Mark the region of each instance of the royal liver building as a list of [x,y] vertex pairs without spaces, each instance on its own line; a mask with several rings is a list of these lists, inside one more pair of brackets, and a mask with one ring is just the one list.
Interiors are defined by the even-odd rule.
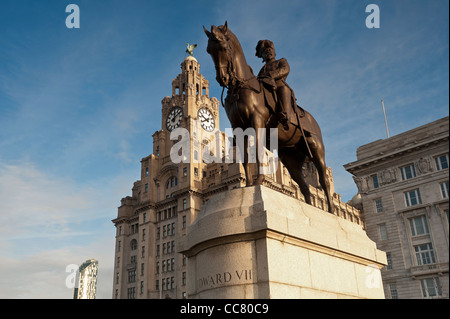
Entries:
[[[228,138],[224,132],[219,131],[219,100],[209,96],[209,82],[200,73],[200,65],[194,57],[188,56],[181,64],[181,72],[172,82],[172,95],[162,98],[162,114],[161,129],[153,134],[153,150],[150,155],[141,160],[141,179],[135,182],[132,189],[132,195],[122,198],[117,217],[113,221],[116,228],[116,239],[113,290],[113,298],[133,299],[162,298],[186,298],[188,269],[185,255],[178,253],[179,243],[184,240],[188,227],[195,219],[203,204],[213,195],[238,187],[245,187],[245,175],[241,165],[232,163],[228,159],[232,152],[226,147]],[[292,197],[303,200],[300,190],[282,165],[278,164],[277,170],[267,176],[264,185]],[[304,167],[304,173],[310,186],[313,203],[316,207],[323,208],[326,202],[323,191],[313,185],[319,185],[316,173],[312,165]],[[354,222],[364,227],[364,220],[360,211],[340,201],[340,196],[336,193],[333,198],[337,215]],[[184,128],[186,133],[171,141],[170,136],[177,128]],[[187,140],[189,149],[179,150],[175,147],[181,138]],[[206,147],[213,158],[220,158],[212,163],[202,158]],[[172,162],[171,153],[175,150],[178,157],[182,157],[183,161],[176,163]],[[332,180],[332,173],[330,168],[328,174]]]

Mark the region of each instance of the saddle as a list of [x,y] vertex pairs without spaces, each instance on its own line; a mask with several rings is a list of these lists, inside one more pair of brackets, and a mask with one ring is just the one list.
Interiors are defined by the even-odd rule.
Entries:
[[[304,131],[310,134],[313,130],[311,123],[306,116],[306,111],[296,103],[296,99],[293,90],[286,84],[291,92],[291,106],[295,105],[297,107],[293,107],[294,112],[290,114],[289,121],[293,126],[302,127]],[[274,82],[268,81],[265,79],[258,79],[262,91],[264,95],[265,105],[269,110],[274,117],[280,112],[280,108],[278,102],[276,94],[276,87]]]

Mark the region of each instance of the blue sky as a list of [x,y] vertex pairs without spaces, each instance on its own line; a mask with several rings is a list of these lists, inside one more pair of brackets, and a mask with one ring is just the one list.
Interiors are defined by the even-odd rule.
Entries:
[[[71,290],[65,286],[67,264],[80,264],[88,258],[98,258],[100,270],[98,298],[110,298],[112,294],[112,273],[115,230],[110,220],[115,218],[121,198],[130,194],[133,182],[140,177],[140,159],[151,153],[153,133],[161,128],[161,98],[171,94],[171,82],[180,72],[180,64],[186,56],[186,42],[199,44],[194,54],[201,65],[201,72],[210,82],[210,96],[219,97],[221,89],[216,82],[213,63],[206,51],[206,39],[201,26],[221,25],[227,20],[230,28],[239,38],[249,63],[256,72],[263,64],[253,53],[258,39],[271,39],[275,44],[278,58],[286,57],[292,69],[287,81],[295,91],[299,104],[313,114],[321,127],[327,152],[327,163],[333,170],[336,190],[347,202],[357,191],[351,176],[342,166],[356,159],[356,148],[371,141],[387,138],[380,99],[384,99],[391,136],[438,119],[448,115],[449,79],[449,4],[447,0],[388,0],[218,1],[148,1],[50,0],[46,1],[2,0],[0,4],[0,151],[0,298],[71,298]],[[71,3],[78,4],[81,12],[81,29],[66,29],[66,6]],[[380,29],[367,29],[365,7],[371,2],[380,7]],[[221,129],[228,127],[228,119],[221,109]]]

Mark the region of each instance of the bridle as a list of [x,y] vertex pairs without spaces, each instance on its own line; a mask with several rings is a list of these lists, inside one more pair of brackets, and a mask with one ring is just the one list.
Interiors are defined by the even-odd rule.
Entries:
[[223,100],[223,96],[225,88],[229,90],[233,91],[240,88],[245,88],[250,89],[258,93],[260,93],[254,89],[247,83],[256,78],[253,74],[249,79],[242,78],[237,75],[235,71],[235,67],[233,63],[235,56],[234,50],[230,43],[229,39],[222,40],[215,38],[209,40],[216,42],[223,47],[226,54],[227,60],[227,65],[220,65],[220,61],[218,61],[218,66],[216,66],[216,71],[219,75],[222,73],[217,71],[221,70],[226,69],[226,72],[229,76],[229,80],[228,84],[223,86],[221,97],[222,106],[224,106]]

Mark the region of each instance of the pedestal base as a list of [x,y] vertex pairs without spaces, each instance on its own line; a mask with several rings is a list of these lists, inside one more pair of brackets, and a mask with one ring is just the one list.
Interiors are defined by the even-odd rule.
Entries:
[[384,298],[380,270],[386,263],[386,254],[376,249],[375,243],[368,238],[365,232],[360,226],[263,186],[256,186],[231,190],[212,197],[203,207],[194,223],[189,227],[186,240],[182,240],[181,250],[188,258],[187,298],[235,298],[239,299],[294,298]]

